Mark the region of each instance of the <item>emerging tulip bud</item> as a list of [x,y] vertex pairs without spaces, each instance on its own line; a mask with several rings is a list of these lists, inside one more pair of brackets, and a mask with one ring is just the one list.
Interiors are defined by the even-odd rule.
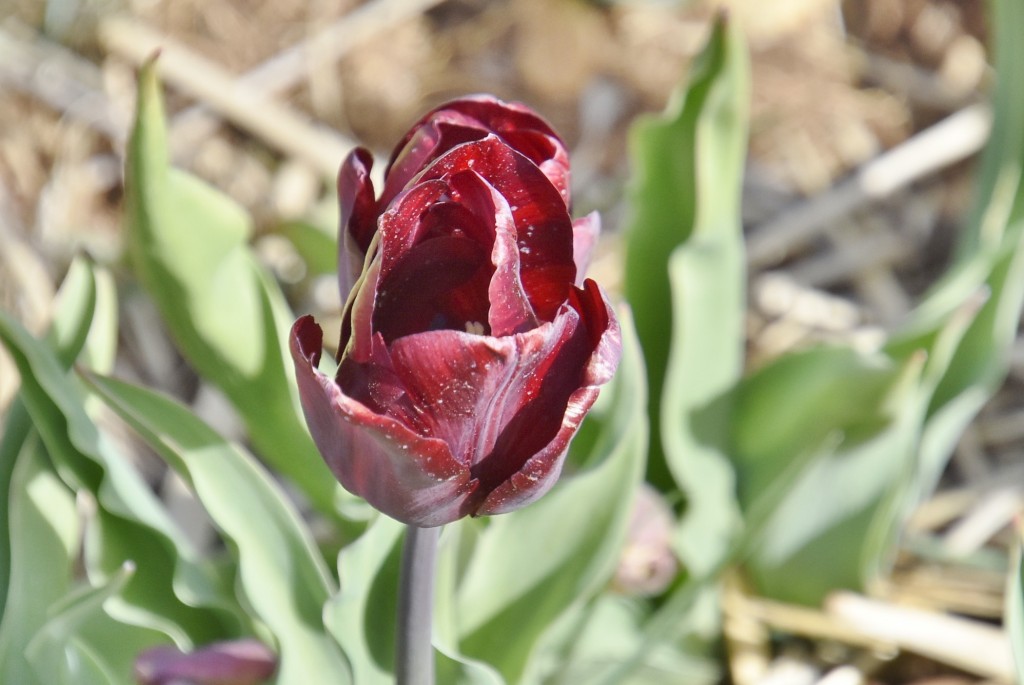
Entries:
[[137,658],[135,666],[135,676],[139,685],[258,685],[267,681],[273,674],[277,666],[276,656],[266,646],[256,640],[246,639],[212,644],[187,654],[171,646],[159,646],[148,649]]
[[563,143],[546,122],[525,107],[482,96],[454,101],[432,111],[411,130],[393,152],[379,200],[370,181],[371,156],[364,149],[353,152],[343,165],[338,179],[342,218],[339,239],[339,284],[348,297],[342,328],[338,371],[333,379],[318,371],[323,333],[311,317],[300,318],[292,328],[291,345],[303,408],[314,440],[341,484],[393,518],[418,526],[437,526],[465,516],[509,512],[537,499],[556,482],[570,441],[603,385],[613,376],[621,351],[620,332],[611,307],[597,284],[581,277],[600,227],[597,215],[571,220],[568,157]]
[[659,492],[644,482],[638,490],[634,501],[626,540],[613,581],[613,587],[622,594],[633,596],[650,596],[659,594],[665,590],[675,577],[678,570],[678,563],[672,548],[674,521],[673,512]]

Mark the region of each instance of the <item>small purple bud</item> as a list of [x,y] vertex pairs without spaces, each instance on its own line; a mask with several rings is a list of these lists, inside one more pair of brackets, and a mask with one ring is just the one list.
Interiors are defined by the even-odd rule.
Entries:
[[162,645],[148,649],[138,656],[135,665],[135,677],[139,685],[256,685],[266,682],[275,672],[277,665],[276,655],[265,645],[254,639],[241,639],[210,644],[190,653],[184,653],[172,646]]
[[627,536],[612,586],[620,593],[633,596],[650,596],[659,594],[666,589],[676,575],[678,564],[671,547],[674,521],[672,511],[659,493],[647,484],[642,484],[635,499]]

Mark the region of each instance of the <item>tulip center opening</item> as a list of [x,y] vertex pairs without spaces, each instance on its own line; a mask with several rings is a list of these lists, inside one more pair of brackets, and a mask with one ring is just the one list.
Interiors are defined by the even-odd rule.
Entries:
[[378,289],[373,321],[374,329],[381,333],[388,344],[400,337],[430,330],[457,330],[482,335],[489,334],[488,315],[489,308],[488,287],[493,270],[487,250],[475,240],[455,235],[430,238],[408,250],[394,265],[383,279]]

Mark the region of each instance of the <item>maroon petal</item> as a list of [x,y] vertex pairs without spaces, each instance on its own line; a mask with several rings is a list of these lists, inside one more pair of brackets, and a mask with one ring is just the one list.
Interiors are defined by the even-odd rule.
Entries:
[[[587,281],[585,290],[574,293],[579,304],[580,324],[574,328],[572,337],[561,346],[535,389],[527,394],[529,401],[518,409],[513,420],[508,423],[499,437],[490,456],[502,471],[512,461],[511,454],[524,453],[531,455],[515,472],[503,475],[496,487],[486,487],[492,478],[477,468],[473,475],[481,480],[480,493],[487,493],[474,515],[485,515],[503,513],[525,506],[547,492],[558,477],[570,442],[598,395],[599,387],[611,379],[621,357],[621,332],[610,305],[593,281]],[[566,307],[558,317],[569,316],[570,308]]]
[[194,685],[256,685],[264,682],[272,676],[277,666],[276,656],[263,643],[250,639],[211,644],[187,655],[173,646],[156,646],[141,653],[135,662],[135,679],[142,685],[170,685],[179,683]]
[[451,184],[459,201],[465,203],[475,215],[488,218],[491,229],[493,244],[489,260],[494,268],[487,291],[489,335],[504,336],[536,327],[538,323],[520,278],[520,259],[514,218],[508,202],[491,184],[474,172],[463,172],[452,177]]
[[456,460],[444,440],[419,435],[396,419],[375,412],[363,404],[345,395],[334,381],[317,370],[322,345],[322,330],[309,316],[299,319],[292,328],[290,347],[297,375],[301,403],[313,438],[326,462],[343,486],[389,516],[406,523],[426,527],[441,525],[464,516],[464,502],[474,488],[467,468]]
[[443,329],[466,330],[467,323],[485,321],[488,309],[486,285],[491,270],[487,252],[476,242],[464,237],[444,236],[419,243],[404,253],[385,278],[381,279],[373,314],[373,328],[389,344],[397,338],[425,331]]
[[[465,97],[442,104],[423,117],[418,125],[439,116],[451,116],[450,113],[456,112],[469,118],[488,130],[503,136],[517,132],[530,131],[539,133],[558,142],[564,150],[561,140],[550,124],[528,107],[519,103],[503,101],[490,95],[479,94]],[[404,146],[404,141],[399,146]]]
[[537,500],[553,487],[560,475],[569,446],[587,412],[597,399],[599,387],[589,386],[575,391],[568,400],[561,424],[553,439],[524,463],[522,467],[489,492],[474,512],[474,516],[493,515],[510,512],[523,507]]
[[593,252],[598,240],[601,228],[600,215],[595,211],[583,217],[576,219],[573,223],[573,256],[576,267],[576,286],[582,287],[585,274],[589,267],[593,256]]
[[338,239],[338,278],[340,291],[343,298],[347,295],[362,269],[364,259],[377,226],[378,211],[374,188],[370,175],[373,162],[371,153],[363,148],[357,148],[350,153],[341,166],[337,180],[341,217]]
[[572,223],[560,195],[536,165],[493,135],[481,140],[460,145],[435,161],[421,176],[421,180],[446,178],[463,171],[473,170],[493,186],[508,202],[514,218],[521,263],[520,276],[531,307],[539,319],[550,322],[566,298],[576,274],[572,242]]
[[479,326],[488,322],[488,284],[492,279],[491,254],[495,237],[495,206],[486,186],[470,172],[465,179],[431,180],[418,183],[398,198],[381,219],[381,274],[374,306],[373,327],[389,344],[398,337],[429,330],[446,329],[466,330],[467,325]]
[[514,149],[538,165],[559,192],[568,208],[569,204],[569,158],[564,143],[548,122],[527,107],[515,102],[507,103],[487,95],[465,97],[444,105],[439,110],[449,112],[455,111],[472,118],[489,131],[495,133]]
[[555,136],[533,131],[520,130],[516,131],[500,131],[499,135],[512,147],[535,163],[558,191],[568,209],[571,209],[570,182],[570,172],[568,154],[561,140]]
[[449,189],[447,184],[439,180],[418,183],[395,199],[381,217],[379,223],[381,238],[381,278],[386,278],[389,272],[408,250],[412,248],[428,226],[423,220],[428,211],[446,198]]
[[603,385],[611,380],[620,361],[622,348],[620,327],[607,297],[597,283],[587,278],[582,289],[573,289],[570,295],[569,304],[579,312],[590,340],[592,352],[583,380],[584,384]]
[[593,349],[590,336],[576,309],[565,305],[554,321],[520,334],[498,338],[447,331],[430,332],[398,339],[391,347],[391,364],[418,416],[429,417],[431,434],[447,441],[457,461],[470,466],[470,472],[479,483],[466,513],[476,513],[491,491],[506,488],[505,483],[513,478],[519,491],[537,497],[555,481],[568,442],[597,392],[596,387],[579,391],[588,375]]
[[455,112],[440,113],[431,120],[413,128],[407,135],[405,148],[394,152],[400,156],[393,158],[385,173],[385,182],[380,202],[384,205],[388,203],[410,184],[417,175],[436,158],[458,145],[486,137],[490,132],[471,119]]
[[396,377],[404,388],[416,414],[429,422],[429,433],[447,442],[455,459],[468,468],[487,454],[501,427],[503,406],[508,401],[512,382],[520,370],[520,351],[513,337],[497,338],[450,330],[427,332],[399,339],[391,348],[390,357]]
[[569,195],[569,166],[568,153],[562,140],[548,123],[529,108],[518,103],[507,103],[488,95],[476,95],[463,98],[440,105],[417,122],[395,148],[386,171],[387,183],[383,197],[388,198],[409,182],[418,171],[459,144],[483,138],[489,133],[494,133],[540,168],[559,192],[566,206],[570,206]]

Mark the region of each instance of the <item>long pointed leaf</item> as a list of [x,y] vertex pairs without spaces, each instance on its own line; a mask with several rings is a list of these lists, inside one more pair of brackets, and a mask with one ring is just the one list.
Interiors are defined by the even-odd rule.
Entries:
[[[62,368],[68,368],[79,355],[90,333],[97,304],[97,292],[95,272],[85,259],[76,259],[72,264],[58,293],[56,311],[50,335]],[[12,556],[6,553],[10,544],[9,536],[12,529],[8,524],[10,481],[24,443],[30,433],[31,420],[21,398],[17,397],[8,409],[3,422],[3,434],[0,438],[0,549],[5,553],[0,553],[0,618],[3,614],[8,584],[8,576]]]
[[136,272],[158,308],[180,351],[200,374],[221,388],[241,413],[257,452],[304,491],[316,507],[329,516],[334,516],[334,495],[338,486],[316,450],[300,416],[290,358],[284,345],[292,318],[277,285],[257,263],[247,244],[251,221],[240,206],[201,181],[169,167],[164,114],[155,65],[150,62],[140,73],[137,118],[129,146],[126,182],[130,250]]
[[63,371],[55,355],[46,345],[31,337],[17,322],[0,311],[0,341],[7,347],[21,375],[24,404],[61,478],[73,489],[91,493],[99,507],[86,536],[85,562],[92,581],[101,582],[118,571],[126,560],[139,560],[137,571],[123,593],[109,603],[122,619],[163,631],[185,647],[194,641],[204,642],[229,635],[238,625],[223,600],[215,578],[199,564],[196,552],[133,466],[97,428],[85,410],[84,393]]
[[404,527],[401,523],[380,515],[361,537],[342,551],[338,558],[338,568],[341,590],[325,607],[325,621],[331,634],[349,657],[353,674],[353,682],[359,685],[388,685],[394,681],[393,672],[395,625],[397,606],[396,591],[398,580],[398,566],[401,550],[399,544]]
[[318,681],[345,682],[348,677],[348,665],[325,631],[321,616],[323,607],[334,589],[330,574],[301,518],[265,470],[239,447],[227,442],[180,404],[153,391],[105,377],[88,376],[89,385],[190,483],[215,524],[238,549],[239,580],[247,602],[276,638],[282,651],[277,683],[284,685],[301,685]]
[[[680,428],[690,410],[729,386],[742,368],[743,261],[738,207],[746,136],[747,62],[742,40],[722,16],[714,24],[707,45],[691,67],[689,80],[661,117],[639,120],[631,130],[630,145],[636,173],[630,194],[632,214],[628,225],[625,292],[633,309],[648,371],[653,438],[647,478],[665,491],[672,486],[671,474],[686,485],[698,478],[703,467],[721,481],[714,440],[692,464],[680,456],[687,447]],[[681,260],[701,266],[704,256],[714,260],[720,273],[674,269],[676,288],[670,301],[669,258],[679,246],[695,241]],[[668,433],[661,428],[663,420],[672,424]],[[717,482],[709,492],[717,494],[722,488]],[[716,352],[706,356],[706,347]]]
[[726,452],[730,430],[728,393],[742,375],[744,362],[746,266],[744,258],[740,198],[747,138],[748,60],[743,40],[730,24],[716,23],[706,50],[712,79],[693,128],[679,126],[685,108],[672,120],[636,133],[659,131],[662,142],[673,146],[660,154],[686,154],[687,147],[678,136],[693,134],[694,160],[695,211],[691,233],[673,252],[667,264],[671,297],[671,340],[661,399],[660,436],[668,468],[686,496],[686,510],[677,537],[677,549],[691,574],[707,574],[722,559],[741,524],[735,501],[735,477]]
[[81,634],[90,622],[103,615],[103,605],[123,591],[133,575],[135,569],[131,563],[125,563],[107,582],[96,588],[91,588],[68,597],[33,638],[26,650],[26,655],[34,667],[37,681],[49,685],[116,685],[124,682],[129,673],[117,673],[94,652]]

